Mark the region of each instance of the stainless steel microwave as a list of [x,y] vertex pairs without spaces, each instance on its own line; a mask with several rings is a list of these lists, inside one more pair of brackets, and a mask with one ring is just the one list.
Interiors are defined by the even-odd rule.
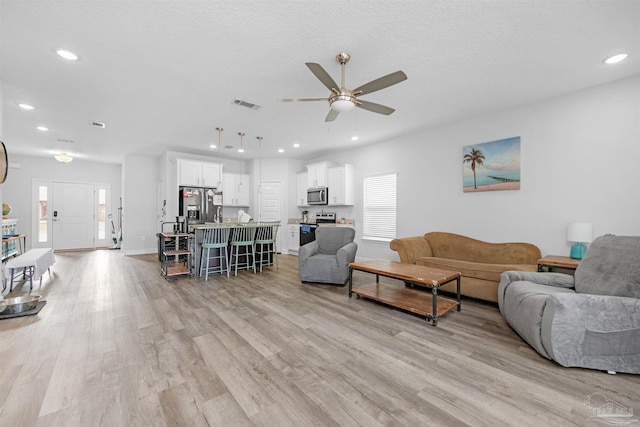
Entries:
[[309,188],[307,191],[307,203],[310,205],[328,205],[328,187],[317,187],[315,188]]

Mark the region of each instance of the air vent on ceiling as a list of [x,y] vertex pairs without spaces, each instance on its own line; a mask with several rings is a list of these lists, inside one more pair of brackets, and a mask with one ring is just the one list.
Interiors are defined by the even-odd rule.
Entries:
[[100,128],[104,128],[106,127],[105,123],[93,121],[91,121],[90,124],[92,126]]
[[230,145],[226,145],[222,148],[229,149],[231,149],[236,148],[234,146]]
[[67,143],[74,143],[75,141],[68,139],[64,139],[58,138],[57,140],[58,142]]
[[261,108],[261,106],[256,104],[251,103],[243,100],[237,99],[236,98],[233,102],[234,104],[248,108],[255,110],[257,110]]

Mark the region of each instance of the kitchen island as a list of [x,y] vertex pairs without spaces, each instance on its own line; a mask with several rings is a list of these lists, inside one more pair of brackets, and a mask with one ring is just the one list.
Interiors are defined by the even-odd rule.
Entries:
[[[202,255],[202,245],[204,238],[206,228],[216,228],[223,227],[232,229],[229,235],[229,245],[233,237],[233,229],[240,227],[255,227],[256,230],[264,224],[272,225],[275,223],[253,222],[244,223],[230,222],[223,223],[217,223],[197,225],[192,226],[194,234],[192,249],[193,274],[199,275]],[[216,267],[219,265],[217,259],[212,258],[209,261],[208,267]],[[272,261],[270,257],[268,261],[269,263]],[[229,255],[232,253],[228,250]],[[280,225],[278,221],[277,225]]]

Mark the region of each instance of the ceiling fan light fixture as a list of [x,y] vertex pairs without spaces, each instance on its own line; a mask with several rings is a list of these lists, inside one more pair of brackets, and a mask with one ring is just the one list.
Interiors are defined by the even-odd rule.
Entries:
[[61,152],[61,153],[54,156],[56,160],[62,163],[68,163],[72,161],[73,159],[73,157],[69,155],[65,152]]
[[350,100],[344,99],[335,99],[331,104],[331,109],[332,109],[339,112],[346,112],[351,110],[355,107],[355,103]]

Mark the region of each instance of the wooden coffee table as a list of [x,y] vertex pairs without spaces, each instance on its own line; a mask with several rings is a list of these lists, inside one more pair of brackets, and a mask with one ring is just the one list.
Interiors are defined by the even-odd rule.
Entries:
[[[460,286],[460,272],[438,269],[429,267],[386,260],[371,260],[360,262],[349,263],[349,298],[354,292],[358,297],[364,297],[424,316],[428,320],[432,321],[433,326],[437,326],[437,321],[439,317],[454,309],[461,310]],[[353,270],[371,273],[376,275],[376,282],[353,289]],[[439,287],[455,280],[457,295],[456,301],[438,296],[437,292]],[[378,282],[380,276],[401,280],[405,283],[403,287]],[[412,287],[407,284],[431,288],[431,295],[423,291]]]

